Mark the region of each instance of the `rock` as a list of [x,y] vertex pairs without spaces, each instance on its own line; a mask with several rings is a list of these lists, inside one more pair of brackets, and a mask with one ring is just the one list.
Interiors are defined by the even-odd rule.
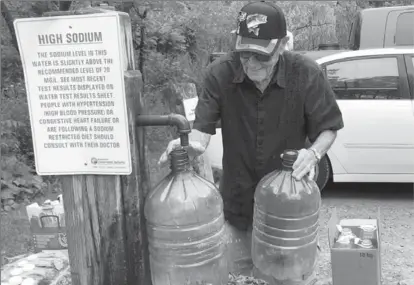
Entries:
[[8,284],[14,285],[18,285],[22,283],[23,282],[23,278],[20,276],[13,276],[11,277],[7,280]]
[[63,262],[59,260],[55,260],[53,263],[55,268],[60,271],[64,266]]
[[1,282],[9,282],[10,278],[15,277],[19,277],[19,284],[24,284],[31,285],[35,280],[35,284],[56,284],[56,281],[61,277],[63,272],[69,269],[69,260],[67,250],[58,250],[54,251],[43,251],[36,254],[26,255],[17,259],[13,259],[14,261],[5,265],[2,269],[1,274]]
[[253,285],[268,285],[268,283],[262,280],[256,279],[252,277],[248,276],[239,275],[237,276],[230,274],[229,279],[228,285],[248,285],[246,284]]
[[25,186],[27,185],[27,181],[24,179],[20,177],[18,178],[14,180],[13,179],[13,184],[19,187],[21,186]]
[[409,279],[405,280],[399,281],[397,285],[414,285],[414,279]]
[[49,284],[52,285],[71,285],[72,283],[70,269],[69,266],[66,270],[62,271],[59,277],[58,276],[54,283]]
[[22,285],[36,285],[36,281],[32,278],[28,278],[24,280],[21,284]]

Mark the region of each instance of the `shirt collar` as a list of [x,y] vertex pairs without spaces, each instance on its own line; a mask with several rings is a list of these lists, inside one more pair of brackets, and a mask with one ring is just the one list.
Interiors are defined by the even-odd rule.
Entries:
[[[285,66],[286,62],[282,53],[279,57],[278,63],[277,63],[275,67],[276,71],[273,75],[272,79],[270,83],[271,84],[277,83],[279,87],[285,88],[286,86],[285,71]],[[241,83],[245,80],[246,76],[241,63],[239,59],[237,60],[238,64],[238,67],[236,68],[235,75],[233,81],[233,83]],[[238,57],[237,54],[234,56]]]

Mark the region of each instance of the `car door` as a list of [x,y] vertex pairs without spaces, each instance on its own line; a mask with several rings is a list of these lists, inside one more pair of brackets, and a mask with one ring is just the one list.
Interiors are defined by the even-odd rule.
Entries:
[[384,37],[384,47],[403,46],[411,47],[414,43],[414,27],[413,23],[414,19],[414,11],[411,7],[411,9],[407,10],[392,11],[388,14],[386,31]]
[[338,134],[337,139],[331,149],[348,174],[414,174],[414,118],[404,59],[403,55],[384,55],[382,56],[365,56],[343,59],[324,64],[324,69],[335,93],[343,115],[345,127]]
[[410,90],[411,92],[411,99],[413,115],[414,115],[414,54],[408,54],[404,56],[405,58],[405,63],[406,65],[408,78]]

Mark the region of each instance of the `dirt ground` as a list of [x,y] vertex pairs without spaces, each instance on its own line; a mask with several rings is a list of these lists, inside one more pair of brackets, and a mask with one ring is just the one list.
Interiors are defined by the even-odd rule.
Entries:
[[379,208],[380,214],[381,248],[382,276],[382,285],[395,285],[404,280],[410,285],[414,284],[414,211],[413,186],[405,184],[341,184],[328,187],[323,193],[323,206],[321,210],[320,221],[321,226],[320,235],[320,244],[322,251],[319,262],[318,271],[318,275],[320,280],[330,279],[331,271],[327,224],[332,212],[333,208],[337,209],[340,218],[364,218],[375,217]]

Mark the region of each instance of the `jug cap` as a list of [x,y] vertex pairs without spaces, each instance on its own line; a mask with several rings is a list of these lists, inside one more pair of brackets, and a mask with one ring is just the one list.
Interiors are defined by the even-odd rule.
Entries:
[[285,149],[283,153],[283,161],[290,162],[294,163],[296,160],[298,156],[298,151],[293,149]]

